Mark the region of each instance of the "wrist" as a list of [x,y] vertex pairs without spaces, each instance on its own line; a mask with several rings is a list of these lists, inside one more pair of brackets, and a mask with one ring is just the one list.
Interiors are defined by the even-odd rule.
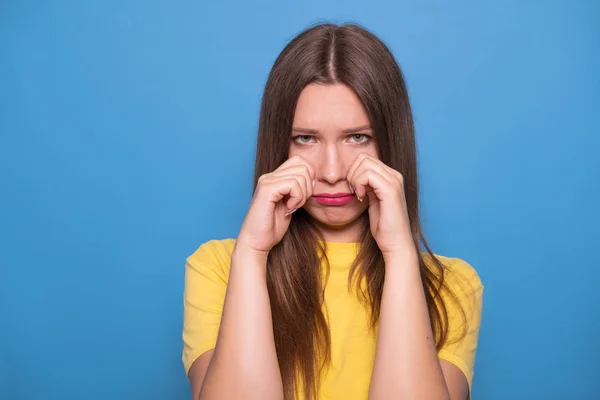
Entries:
[[402,250],[398,249],[393,251],[385,252],[383,254],[384,262],[387,269],[392,267],[399,268],[414,268],[419,269],[419,260],[417,251],[413,249],[406,249]]
[[232,255],[232,263],[241,261],[242,263],[246,264],[250,263],[260,265],[265,267],[267,262],[269,251],[264,251],[256,250],[248,246],[246,246],[241,243],[236,243],[233,250]]

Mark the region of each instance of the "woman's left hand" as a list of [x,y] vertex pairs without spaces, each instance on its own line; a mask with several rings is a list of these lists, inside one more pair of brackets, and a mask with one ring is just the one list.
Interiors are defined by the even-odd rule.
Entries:
[[362,152],[356,159],[349,170],[347,179],[359,200],[363,201],[368,199],[369,205],[368,212],[371,232],[384,256],[395,255],[414,256],[416,251],[411,232],[404,189],[404,180],[402,175],[397,171],[389,167],[380,160]]

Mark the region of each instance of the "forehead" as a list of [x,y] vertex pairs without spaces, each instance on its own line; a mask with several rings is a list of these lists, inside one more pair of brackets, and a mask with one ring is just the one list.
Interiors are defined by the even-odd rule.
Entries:
[[369,120],[365,110],[360,100],[353,90],[343,84],[327,85],[313,83],[305,87],[301,93],[298,100],[294,116],[294,127],[324,130],[341,130],[369,124]]

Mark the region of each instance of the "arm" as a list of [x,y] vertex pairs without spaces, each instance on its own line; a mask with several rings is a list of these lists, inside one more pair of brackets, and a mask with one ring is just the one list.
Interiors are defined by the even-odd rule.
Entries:
[[350,168],[347,179],[359,200],[368,199],[369,209],[368,214],[371,233],[384,257],[385,274],[379,319],[379,330],[369,396],[371,400],[405,399],[434,400],[464,399],[468,384],[465,377],[453,366],[439,361],[420,273],[417,252],[410,227],[411,223],[404,190],[404,176],[367,153],[360,153]]
[[266,256],[235,247],[232,257],[230,273],[219,334],[214,352],[208,351],[195,361],[190,373],[190,379],[195,399],[205,400],[220,399],[281,399],[283,393],[281,379],[274,343],[270,305],[266,283]]
[[188,378],[191,386],[192,396],[192,400],[198,400],[199,398],[201,388],[209,365],[211,360],[214,353],[214,349],[208,351],[204,353],[195,360],[192,365],[189,371]]
[[[194,363],[189,372],[194,396],[198,391],[200,400],[241,399],[275,400],[283,398],[283,386],[275,347],[270,302],[267,286],[266,272],[268,255],[273,247],[281,241],[289,226],[293,212],[303,205],[312,194],[315,176],[314,168],[301,156],[293,156],[273,172],[261,176],[258,180],[249,210],[243,223],[231,256],[231,264],[225,293],[221,294],[223,314],[219,321],[219,329],[213,354],[206,350]],[[198,322],[199,330],[214,328],[214,318]],[[190,320],[200,313],[191,307],[188,316]],[[218,303],[217,296],[211,296],[209,303]],[[201,308],[203,301],[198,300],[195,308]],[[214,310],[210,313],[214,317]]]
[[377,346],[369,398],[373,400],[382,400],[403,398],[434,399],[465,399],[468,392],[467,380],[460,370],[452,364],[438,359],[433,333],[431,328],[428,310],[421,280],[417,257],[390,254],[385,257],[386,273],[382,299]]

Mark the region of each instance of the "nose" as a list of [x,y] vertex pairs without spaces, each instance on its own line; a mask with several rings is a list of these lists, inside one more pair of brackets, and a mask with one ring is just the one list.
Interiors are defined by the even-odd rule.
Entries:
[[332,185],[334,185],[341,181],[346,179],[346,169],[342,154],[341,153],[339,148],[334,144],[330,144],[330,145],[322,147],[319,156],[319,161],[317,171],[317,179]]

